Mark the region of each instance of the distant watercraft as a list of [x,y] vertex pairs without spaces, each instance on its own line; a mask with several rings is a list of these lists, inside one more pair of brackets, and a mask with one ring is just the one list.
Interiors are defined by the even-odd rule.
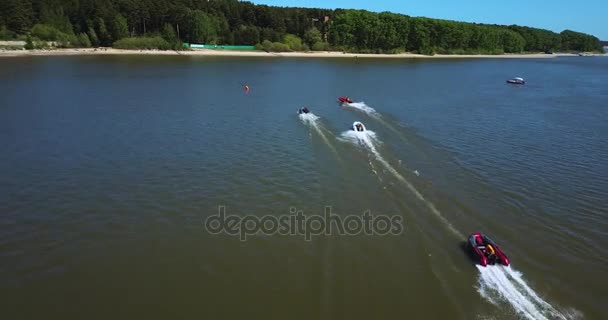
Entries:
[[366,129],[364,125],[360,122],[359,121],[355,121],[352,126],[353,131],[362,132],[366,131]]
[[351,103],[353,102],[350,98],[342,96],[341,96],[337,99],[342,103]]
[[521,85],[525,84],[525,80],[523,78],[519,77],[515,77],[515,78],[507,80],[507,83],[513,84],[517,84]]
[[298,114],[308,114],[310,112],[308,108],[307,107],[303,107],[298,110]]

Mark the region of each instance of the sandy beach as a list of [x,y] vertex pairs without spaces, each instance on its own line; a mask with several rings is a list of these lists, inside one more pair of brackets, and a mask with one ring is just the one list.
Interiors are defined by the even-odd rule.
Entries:
[[[448,55],[438,54],[431,56],[410,53],[396,54],[366,54],[335,52],[291,52],[273,53],[258,51],[237,51],[219,50],[199,49],[187,51],[136,50],[128,50],[109,48],[83,48],[79,49],[63,49],[41,50],[0,50],[0,57],[42,56],[88,55],[175,55],[198,56],[267,57],[291,57],[324,58],[385,58],[392,59],[417,58],[428,59],[481,58],[505,58],[509,59],[516,58],[553,58],[563,56],[576,56],[576,54],[563,53],[549,54],[538,53],[530,54],[474,55]],[[602,55],[600,54],[587,54],[590,55]]]

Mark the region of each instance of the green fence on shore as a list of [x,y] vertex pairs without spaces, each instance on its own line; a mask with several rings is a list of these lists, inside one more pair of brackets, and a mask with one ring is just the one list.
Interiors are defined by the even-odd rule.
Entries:
[[194,49],[204,49],[225,50],[256,50],[255,46],[243,45],[220,45],[198,44],[194,44],[184,43],[184,46],[187,47]]

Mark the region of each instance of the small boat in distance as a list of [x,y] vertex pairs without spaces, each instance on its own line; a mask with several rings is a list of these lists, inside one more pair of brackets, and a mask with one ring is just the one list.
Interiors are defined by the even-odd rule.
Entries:
[[509,266],[509,261],[506,255],[500,248],[496,243],[482,233],[472,233],[469,238],[467,245],[472,254],[478,259],[479,264],[485,267],[489,264],[493,265],[497,263],[501,264],[505,266]]
[[350,98],[342,96],[341,96],[338,98],[339,102],[344,103],[351,103],[353,102]]
[[308,108],[307,107],[303,107],[298,110],[298,114],[308,114],[310,112]]
[[364,125],[360,122],[359,121],[355,121],[352,126],[352,129],[357,132],[362,132],[366,131],[366,129]]
[[523,78],[519,77],[515,77],[515,78],[507,80],[506,82],[512,84],[517,84],[521,85],[525,84],[525,80]]

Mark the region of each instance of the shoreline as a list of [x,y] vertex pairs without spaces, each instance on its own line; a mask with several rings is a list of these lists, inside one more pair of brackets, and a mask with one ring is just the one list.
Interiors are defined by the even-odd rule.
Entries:
[[[237,51],[202,49],[198,49],[187,51],[138,50],[129,50],[109,48],[85,48],[77,49],[72,49],[23,50],[0,50],[0,57],[50,56],[89,55],[138,55],[199,56],[238,57],[296,57],[300,58],[304,57],[313,58],[372,58],[395,59],[447,59],[470,58],[493,58],[497,59],[504,58],[510,59],[517,58],[549,58],[577,56],[577,54],[565,53],[546,54],[542,53],[489,55],[487,54],[474,54],[454,55],[438,54],[431,56],[411,53],[393,54],[366,54],[335,52],[328,51],[318,52],[280,52],[275,53],[271,52],[255,51]],[[585,56],[606,56],[606,54],[585,54]]]

